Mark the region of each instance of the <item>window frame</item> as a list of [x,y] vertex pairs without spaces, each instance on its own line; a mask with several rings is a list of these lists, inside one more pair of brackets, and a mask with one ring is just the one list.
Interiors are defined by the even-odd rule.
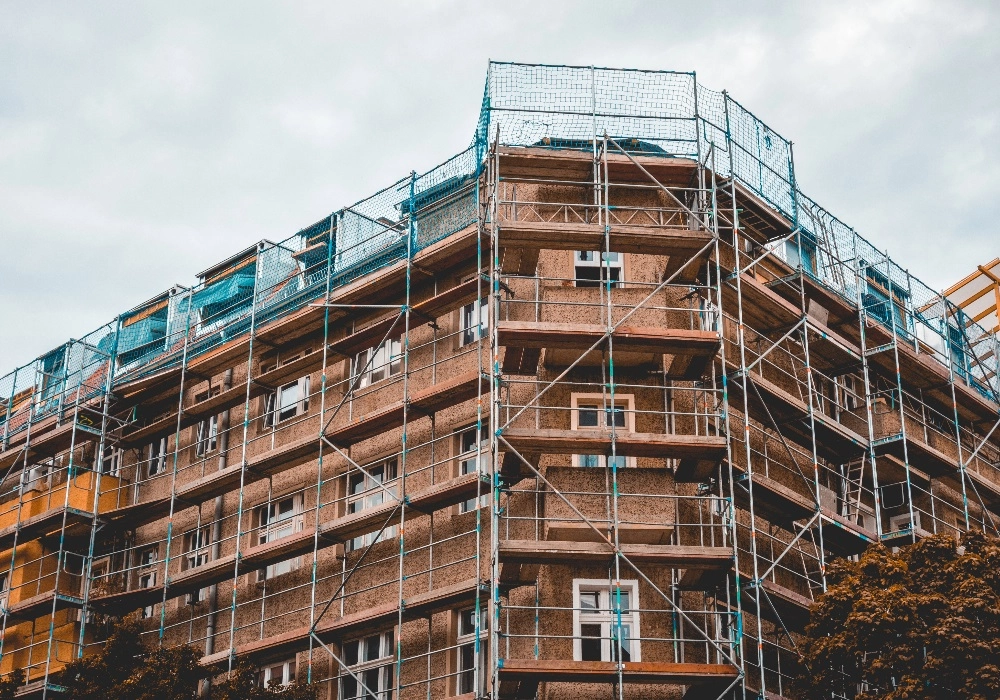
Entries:
[[[607,579],[573,579],[573,658],[577,661],[584,661],[582,625],[601,625],[600,648],[600,661],[616,661],[612,645],[613,628],[617,626],[618,613],[613,604],[618,596],[615,593],[615,584]],[[622,627],[629,626],[629,662],[641,662],[641,641],[639,591],[637,579],[619,581],[618,586],[623,592],[628,591],[629,597],[628,612],[621,611]],[[597,594],[597,613],[584,613],[580,595],[589,593]]]
[[[610,251],[606,253],[602,251],[577,251],[572,252],[573,258],[574,286],[582,288],[600,288],[608,281],[604,274],[611,275],[611,288],[622,288],[625,283],[625,253]],[[590,269],[597,270],[597,276],[593,278],[580,276],[581,269],[586,270]],[[607,260],[606,256],[616,256],[615,260]],[[592,256],[592,259],[586,259],[582,256]],[[617,277],[612,273],[617,269]]]
[[[482,297],[462,306],[458,311],[459,325],[459,348],[474,344],[484,337],[489,329],[489,297]],[[472,324],[477,304],[479,308],[479,324]]]
[[[610,427],[606,419],[609,412],[606,402],[610,402],[610,395],[599,393],[581,393],[573,392],[571,396],[571,430],[595,429],[610,432]],[[615,408],[624,406],[624,421],[625,425],[618,428],[618,432],[635,433],[635,394],[615,394]],[[587,455],[573,454],[573,466],[587,468],[605,468],[609,465],[606,455]],[[598,426],[581,426],[581,411],[591,407],[595,407],[599,422]],[[619,468],[628,468],[635,467],[636,461],[634,457],[625,457],[618,455]],[[596,464],[588,464],[591,458],[596,458]],[[601,426],[600,418],[603,414],[605,418]]]
[[[341,657],[343,664],[337,683],[340,700],[361,700],[370,698],[350,672],[362,677],[366,686],[373,691],[378,700],[389,700],[393,696],[395,688],[395,651],[396,633],[395,628],[346,640],[341,645]],[[362,661],[362,645],[375,637],[379,637],[379,657]],[[365,677],[370,671],[376,671],[378,675],[378,688],[372,688]],[[349,663],[348,645],[357,644],[355,663]],[[349,695],[344,686],[345,682],[357,684],[354,694]]]
[[[152,478],[166,471],[166,466],[168,451],[168,437],[164,436],[148,444],[148,459],[146,469],[146,479]],[[159,464],[158,468],[154,469],[154,464]]]
[[[254,512],[256,536],[258,546],[290,537],[304,530],[304,493],[293,493],[272,500],[257,507]],[[257,572],[257,582],[265,581],[301,568],[302,557],[295,557],[268,565]],[[287,501],[292,501],[292,509],[286,517],[280,517],[280,505]],[[286,533],[278,536],[279,531]]]
[[[474,472],[468,469],[469,463],[474,461],[476,466],[475,473],[481,474],[490,470],[488,464],[483,464],[484,459],[488,459],[489,449],[489,437],[474,424],[458,430],[455,434],[455,442],[456,478]],[[489,504],[490,493],[488,489],[478,497],[474,497],[458,504],[458,514],[472,512]],[[465,438],[471,435],[473,443],[470,449],[465,448]],[[480,435],[480,440],[477,447],[474,440],[478,431]],[[478,499],[479,505],[475,504]]]
[[[183,536],[182,572],[203,566],[211,561],[211,533],[208,525],[203,525],[186,531]],[[203,601],[206,588],[202,588],[185,596],[186,603],[190,605]]]
[[[264,398],[263,416],[263,428],[274,428],[279,424],[303,415],[309,411],[311,378],[309,374],[304,376],[280,386],[273,391],[267,393]],[[288,408],[283,408],[279,401],[284,391],[292,388],[296,388],[296,397]]]
[[266,688],[270,686],[274,681],[273,671],[280,668],[281,678],[278,682],[274,684],[277,687],[285,688],[295,684],[297,671],[297,656],[293,657],[280,662],[268,664],[260,669],[258,675],[258,682],[261,687]]
[[200,421],[197,425],[196,430],[195,453],[197,457],[206,457],[218,448],[218,436],[219,414],[214,414]]
[[352,370],[351,375],[357,383],[356,388],[361,389],[398,375],[402,373],[402,337],[398,336],[393,338],[387,338],[377,345],[361,351],[352,359]]
[[[367,465],[363,465],[365,471],[353,470],[344,475],[344,517],[382,506],[388,497],[387,490],[399,498],[399,460],[394,456],[373,461]],[[351,539],[344,543],[348,552],[356,551],[365,547],[397,537],[398,526],[394,524],[385,528],[381,533],[371,532]],[[361,491],[354,493],[354,484],[358,478],[364,487]],[[371,479],[377,469],[382,469],[381,482]],[[393,475],[390,479],[385,476],[387,468],[391,465]],[[379,496],[378,501],[374,499],[375,493]],[[364,504],[359,507],[354,507],[359,503]]]
[[[452,684],[453,695],[461,695],[475,693],[476,697],[482,695],[486,685],[485,681],[486,641],[487,636],[481,628],[478,636],[480,648],[478,662],[476,656],[475,646],[477,638],[475,618],[475,607],[469,607],[453,611],[455,643],[454,648],[454,680]],[[462,629],[467,614],[472,614],[472,631]],[[471,668],[466,668],[466,653],[471,650]],[[479,687],[476,688],[475,672],[477,664],[479,668]],[[481,611],[479,617],[480,622],[485,618]]]

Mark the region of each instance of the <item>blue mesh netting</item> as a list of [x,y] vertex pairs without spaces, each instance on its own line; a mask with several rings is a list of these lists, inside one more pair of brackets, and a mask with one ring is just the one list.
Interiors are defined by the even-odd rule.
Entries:
[[[872,316],[896,327],[901,336],[928,341],[943,358],[950,357],[957,373],[990,397],[997,364],[997,340],[953,306],[800,191],[795,183],[791,144],[727,94],[698,85],[694,73],[500,63],[490,63],[475,139],[469,148],[424,174],[405,176],[371,196],[338,211],[278,243],[263,242],[247,263],[191,288],[174,288],[143,308],[134,309],[79,341],[74,341],[0,378],[0,436],[22,429],[33,412],[44,415],[69,401],[99,393],[111,365],[117,382],[130,381],[177,365],[183,356],[194,357],[249,331],[252,317],[257,325],[304,307],[326,293],[395,262],[477,222],[478,180],[488,143],[498,140],[502,145],[589,148],[605,134],[645,153],[702,159],[720,175],[732,178],[815,238],[818,244],[816,278],[851,302],[864,304]],[[907,312],[894,319],[888,302],[872,297],[872,279],[904,300]]]

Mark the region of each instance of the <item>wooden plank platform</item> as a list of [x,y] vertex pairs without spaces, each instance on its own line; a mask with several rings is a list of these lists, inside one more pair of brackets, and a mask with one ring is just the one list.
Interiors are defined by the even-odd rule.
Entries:
[[[615,662],[530,659],[501,659],[499,671],[500,686],[499,693],[500,698],[515,700],[534,698],[540,683],[617,683],[619,679],[618,667]],[[726,664],[712,664],[653,662],[624,662],[621,674],[622,681],[631,684],[666,684],[683,686],[709,684],[718,687],[720,692],[739,677],[739,670],[734,666]]]
[[[813,411],[811,421],[808,403],[752,371],[748,375],[748,380],[753,386],[748,388],[750,405],[757,411],[756,417],[768,427],[775,427],[767,416],[768,412],[783,433],[787,433],[802,445],[812,447],[812,426],[815,425],[816,447],[820,455],[835,460],[849,459],[863,454],[868,448],[867,438],[860,435],[841,423],[817,410]],[[735,397],[742,401],[743,388],[741,378],[733,377],[729,382],[729,387]]]
[[126,591],[101,593],[91,592],[89,602],[103,612],[119,616],[161,602],[163,598],[163,585],[158,585],[150,588],[139,588]]
[[[822,531],[823,543],[824,548],[836,554],[843,556],[851,556],[863,553],[869,546],[878,540],[877,535],[840,516],[823,514],[820,519],[819,529]],[[813,528],[811,536],[815,542],[819,543],[817,528]]]
[[[941,477],[956,474],[959,470],[957,457],[951,457],[920,440],[908,434],[905,440],[906,452],[909,459],[909,463],[933,477]],[[876,443],[875,448],[876,455],[891,454],[902,462],[904,458],[904,440],[901,434],[894,439]]]
[[[812,517],[818,509],[814,499],[766,476],[755,473],[753,479],[754,514],[772,523],[789,529],[792,522]],[[746,472],[734,464],[734,470],[737,477],[734,481],[734,502],[745,510],[749,510],[749,486]]]
[[[455,505],[476,497],[479,490],[480,474],[470,473],[431,486],[414,494],[408,494],[405,498],[407,508],[423,513],[428,513]],[[396,499],[389,499],[382,505],[329,521],[320,526],[320,536],[330,541],[345,542],[360,536],[376,532],[398,506]],[[482,493],[489,493],[489,485],[485,482],[482,487]]]
[[[395,335],[401,335],[404,328],[403,319],[396,313],[330,343],[329,349],[345,358],[353,358],[358,352],[372,347],[383,339],[391,328]],[[411,308],[411,314],[428,321],[434,321],[447,313],[462,307],[476,298],[478,286],[477,278],[473,278],[439,293],[428,299],[414,303]],[[488,293],[488,282],[483,282],[484,294]]]
[[70,507],[58,506],[0,530],[0,552],[12,548],[16,538],[19,543],[31,541],[55,532],[61,529],[65,513],[67,528],[89,522],[93,515],[89,512]]
[[[721,342],[717,332],[657,327],[619,326],[612,335],[616,364],[662,364],[657,358],[666,355],[674,356],[669,369],[671,378],[696,379],[701,377],[709,363],[719,350]],[[522,358],[527,350],[546,350],[547,363],[552,359],[558,363],[557,351],[583,351],[597,344],[596,353],[606,350],[605,328],[598,324],[542,322],[500,321],[497,325],[498,343],[508,349],[504,369],[522,374],[535,369],[527,366]],[[566,358],[568,364],[578,358],[571,352]]]
[[[418,415],[432,413],[476,397],[479,390],[479,373],[469,372],[447,380],[442,381],[411,394],[408,408]],[[325,434],[332,443],[345,447],[375,436],[402,425],[404,410],[404,403],[400,401],[369,414],[355,419],[346,425],[334,428]]]
[[69,608],[80,608],[83,604],[82,598],[62,593],[57,594],[53,591],[48,591],[18,602],[10,606],[6,612],[7,624],[15,624],[21,621],[33,620],[42,617],[51,616],[54,604],[57,611]]
[[809,609],[813,602],[811,599],[773,581],[764,580],[757,587],[747,586],[743,595],[743,610],[778,624],[783,624],[788,631],[802,632],[809,621]]
[[[522,585],[533,582],[538,572],[538,567],[545,565],[582,566],[606,564],[614,558],[614,551],[610,543],[543,540],[502,540],[499,545],[498,554],[501,564],[500,579],[506,585]],[[623,555],[636,564],[648,564],[701,572],[717,572],[726,570],[732,565],[733,553],[730,548],[680,545],[623,544],[620,548]]]
[[[533,250],[603,250],[605,243],[605,227],[599,224],[506,220],[499,223],[497,231],[499,244],[504,254],[510,249]],[[668,268],[681,266],[713,240],[710,232],[679,228],[611,225],[609,234],[611,250],[616,252],[667,256],[671,259]],[[504,273],[535,274],[535,269],[519,259],[515,268],[509,263],[504,266]],[[674,280],[679,283],[692,281],[700,270],[700,265],[692,263]],[[707,259],[711,252],[710,246],[699,259]]]
[[[488,589],[475,580],[471,579],[407,597],[403,601],[403,615],[404,621],[426,617],[442,611],[464,607],[474,602],[478,591],[488,599]],[[396,624],[400,606],[395,602],[339,617],[330,612],[320,620],[316,627],[316,633],[322,640],[333,642],[344,636],[362,631],[387,628]],[[289,656],[309,647],[309,627],[300,627],[280,634],[240,645],[235,650],[237,655],[256,661]],[[203,668],[208,668],[227,662],[231,651],[227,649],[202,658],[200,662]]]
[[[711,474],[725,456],[726,450],[725,436],[709,436],[650,433],[635,433],[623,431],[616,433],[615,446],[617,455],[631,457],[648,457],[681,460],[675,477],[679,482],[686,479],[701,480]],[[575,430],[511,428],[503,432],[503,438],[515,449],[522,454],[610,454],[611,444],[610,432],[597,429]]]

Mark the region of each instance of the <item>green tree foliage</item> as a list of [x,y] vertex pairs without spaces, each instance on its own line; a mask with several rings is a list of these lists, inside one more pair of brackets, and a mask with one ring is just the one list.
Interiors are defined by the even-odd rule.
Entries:
[[805,700],[845,697],[860,700],[994,700],[1000,697],[1000,541],[970,532],[959,545],[948,535],[929,537],[894,554],[882,546],[873,547],[856,562],[841,561],[830,566],[827,591],[813,608],[802,646],[804,669],[797,682],[796,697]]
[[[198,663],[202,653],[191,646],[150,649],[143,644],[138,623],[127,619],[115,626],[101,651],[70,663],[61,674],[61,684],[67,689],[67,700],[193,700],[198,697],[199,680],[205,675]],[[252,666],[244,662],[239,664],[229,678],[212,686],[211,700],[314,700],[315,688],[310,685],[262,688],[256,685],[257,672]],[[0,700],[13,699],[13,692],[8,696],[2,681],[0,685]]]

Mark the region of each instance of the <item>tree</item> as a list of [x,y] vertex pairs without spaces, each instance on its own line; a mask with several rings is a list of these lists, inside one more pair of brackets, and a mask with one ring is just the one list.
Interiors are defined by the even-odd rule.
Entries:
[[24,685],[25,679],[25,673],[23,669],[16,669],[5,677],[0,680],[0,700],[14,700],[16,692],[20,686]]
[[201,675],[198,663],[201,654],[191,646],[149,650],[142,641],[138,622],[127,620],[115,626],[101,651],[74,661],[62,671],[62,681],[70,700],[106,700],[109,696],[119,700],[190,700],[197,697],[198,684]]
[[959,544],[947,534],[930,537],[892,553],[883,546],[872,547],[856,562],[840,561],[829,566],[828,591],[814,604],[802,647],[804,669],[797,681],[795,697],[805,700],[843,696],[857,700],[990,700],[1000,697],[1000,540],[969,532]]
[[[66,688],[68,700],[192,700],[198,697],[199,681],[205,674],[199,663],[201,652],[192,646],[150,649],[143,643],[138,622],[129,619],[115,625],[100,652],[72,661],[61,673],[61,683]],[[256,685],[257,671],[246,662],[240,662],[230,677],[212,686],[211,700],[314,700],[315,688],[310,685],[294,685],[283,688],[275,686],[264,688]],[[8,700],[4,684],[0,683],[0,700]]]
[[275,683],[265,687],[256,683],[257,671],[252,665],[245,661],[239,661],[228,678],[212,686],[211,700],[269,700],[273,698],[279,698],[283,700],[314,700],[316,696],[315,686],[294,684],[283,688]]

